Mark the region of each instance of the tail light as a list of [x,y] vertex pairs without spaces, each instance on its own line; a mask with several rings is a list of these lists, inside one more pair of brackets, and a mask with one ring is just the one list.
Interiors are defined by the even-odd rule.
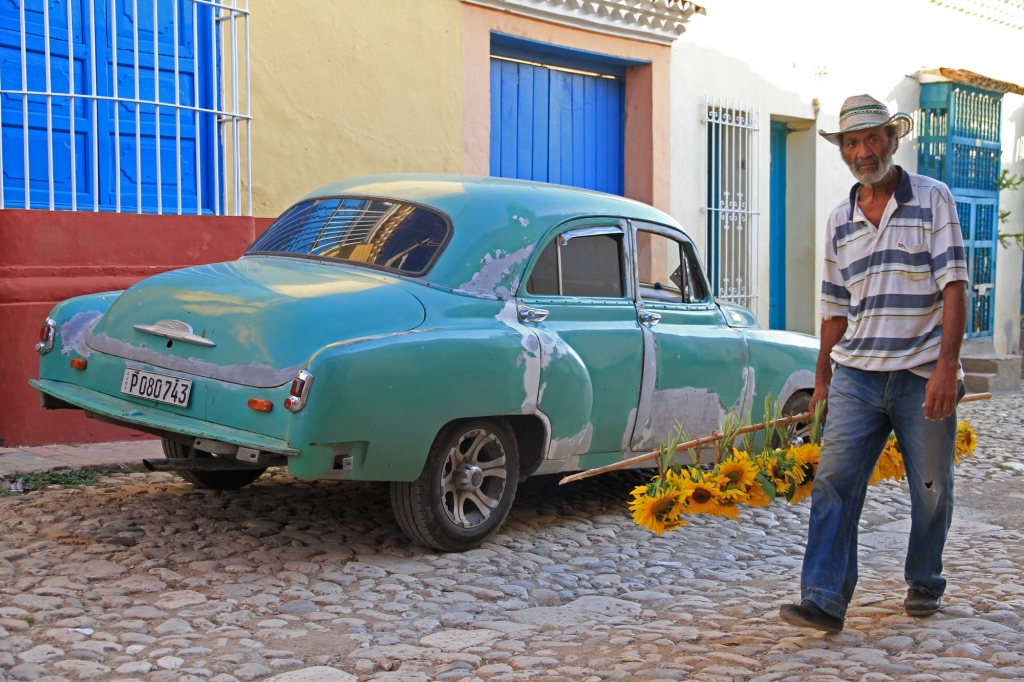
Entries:
[[39,342],[35,345],[35,349],[40,355],[44,355],[52,350],[55,337],[56,322],[50,318],[46,319],[40,330]]
[[268,400],[255,398],[250,398],[248,401],[248,407],[254,410],[264,412],[270,412],[273,406],[272,402]]
[[288,410],[294,412],[301,410],[304,406],[314,377],[308,372],[304,370],[300,370],[293,381],[291,387],[289,397],[284,400],[284,407]]

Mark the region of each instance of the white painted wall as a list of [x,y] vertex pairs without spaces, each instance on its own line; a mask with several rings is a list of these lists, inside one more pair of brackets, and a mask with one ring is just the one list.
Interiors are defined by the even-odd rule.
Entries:
[[[701,122],[705,95],[732,98],[760,106],[762,118],[760,141],[760,257],[758,319],[767,327],[768,299],[770,118],[789,121],[791,126],[836,131],[839,108],[846,96],[867,93],[889,104],[890,109],[914,114],[918,108],[920,88],[914,76],[918,70],[945,67],[966,69],[1000,80],[1024,84],[1024,61],[1017,59],[1024,32],[921,0],[864,0],[856,4],[800,0],[781,4],[754,0],[704,0],[708,16],[694,16],[684,35],[673,44],[671,211],[703,250],[705,239],[704,193],[705,189],[704,128]],[[818,294],[826,217],[855,182],[835,147],[817,135],[799,131],[788,136],[788,260],[787,324],[793,330],[813,332],[818,328]],[[997,264],[995,351],[1018,352],[1021,258],[1019,250],[1001,250]],[[1003,168],[1024,175],[1024,98],[1007,94],[1003,101]],[[1011,210],[1013,224],[1002,226],[1003,231],[1024,231],[1024,190],[1001,195],[1001,208]],[[913,172],[917,167],[916,132],[901,143],[895,162]]]

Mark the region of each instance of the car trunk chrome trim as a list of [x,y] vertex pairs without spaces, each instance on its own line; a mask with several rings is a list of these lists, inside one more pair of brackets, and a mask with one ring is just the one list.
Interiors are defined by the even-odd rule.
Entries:
[[101,333],[89,336],[85,342],[92,350],[157,367],[177,371],[190,375],[258,388],[271,388],[290,383],[298,371],[303,368],[303,364],[277,369],[270,366],[253,363],[243,365],[239,364],[221,366],[207,361],[158,353],[152,349],[140,348]]
[[213,347],[217,344],[210,339],[195,334],[191,325],[177,320],[171,320],[163,319],[152,325],[133,325],[134,329],[140,332],[170,339],[207,347]]

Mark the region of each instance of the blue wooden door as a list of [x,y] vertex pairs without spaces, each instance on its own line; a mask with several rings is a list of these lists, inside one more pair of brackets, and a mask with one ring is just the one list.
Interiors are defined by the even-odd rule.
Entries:
[[969,275],[969,290],[967,332],[967,338],[982,338],[993,335],[994,308],[995,255],[998,207],[995,198],[963,196],[953,192],[963,235]]
[[623,144],[624,82],[617,78],[584,74],[492,57],[491,62],[491,107],[490,174],[494,176],[536,180],[580,187],[621,195],[623,191]]
[[786,329],[786,323],[786,151],[786,138],[788,131],[785,122],[771,121],[770,158],[770,232],[769,295],[769,328],[774,329]]
[[[207,3],[169,0],[49,0],[46,15],[42,0],[6,0],[0,3],[0,88],[6,92],[0,98],[4,207],[25,208],[25,130],[28,134],[28,170],[31,208],[48,208],[51,175],[55,209],[110,210],[175,213],[180,209],[183,213],[214,212],[220,171],[212,153],[216,138],[214,115],[183,108],[178,116],[174,105],[218,109],[215,35],[211,32],[212,8]],[[9,91],[46,92],[45,37],[48,23],[50,66],[50,113],[45,94],[22,96]],[[25,17],[25,61],[22,65],[20,29],[22,10]],[[136,99],[161,103],[158,125],[157,106],[126,101]],[[177,94],[175,79],[175,54],[177,58]],[[48,114],[52,135],[47,139]],[[68,35],[69,12],[71,17],[71,40]],[[98,95],[101,99],[91,100],[84,96]]]

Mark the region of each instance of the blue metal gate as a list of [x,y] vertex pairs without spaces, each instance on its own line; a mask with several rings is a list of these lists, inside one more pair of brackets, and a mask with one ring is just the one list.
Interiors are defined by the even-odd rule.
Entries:
[[616,77],[575,71],[498,56],[491,56],[491,107],[490,174],[494,176],[536,180],[580,187],[622,195],[624,190],[623,167],[623,143],[624,81]]
[[998,216],[998,197],[997,180],[1000,170],[1000,128],[1001,94],[957,83],[932,83],[922,85],[919,125],[919,172],[946,182],[953,194],[962,228],[970,276],[967,338],[983,338],[993,336],[994,294]]
[[223,179],[215,117],[220,100],[218,75],[219,49],[214,12],[218,4],[197,0],[11,0],[0,2],[0,167],[2,174],[0,208],[45,208],[158,213],[220,213],[218,192]]

